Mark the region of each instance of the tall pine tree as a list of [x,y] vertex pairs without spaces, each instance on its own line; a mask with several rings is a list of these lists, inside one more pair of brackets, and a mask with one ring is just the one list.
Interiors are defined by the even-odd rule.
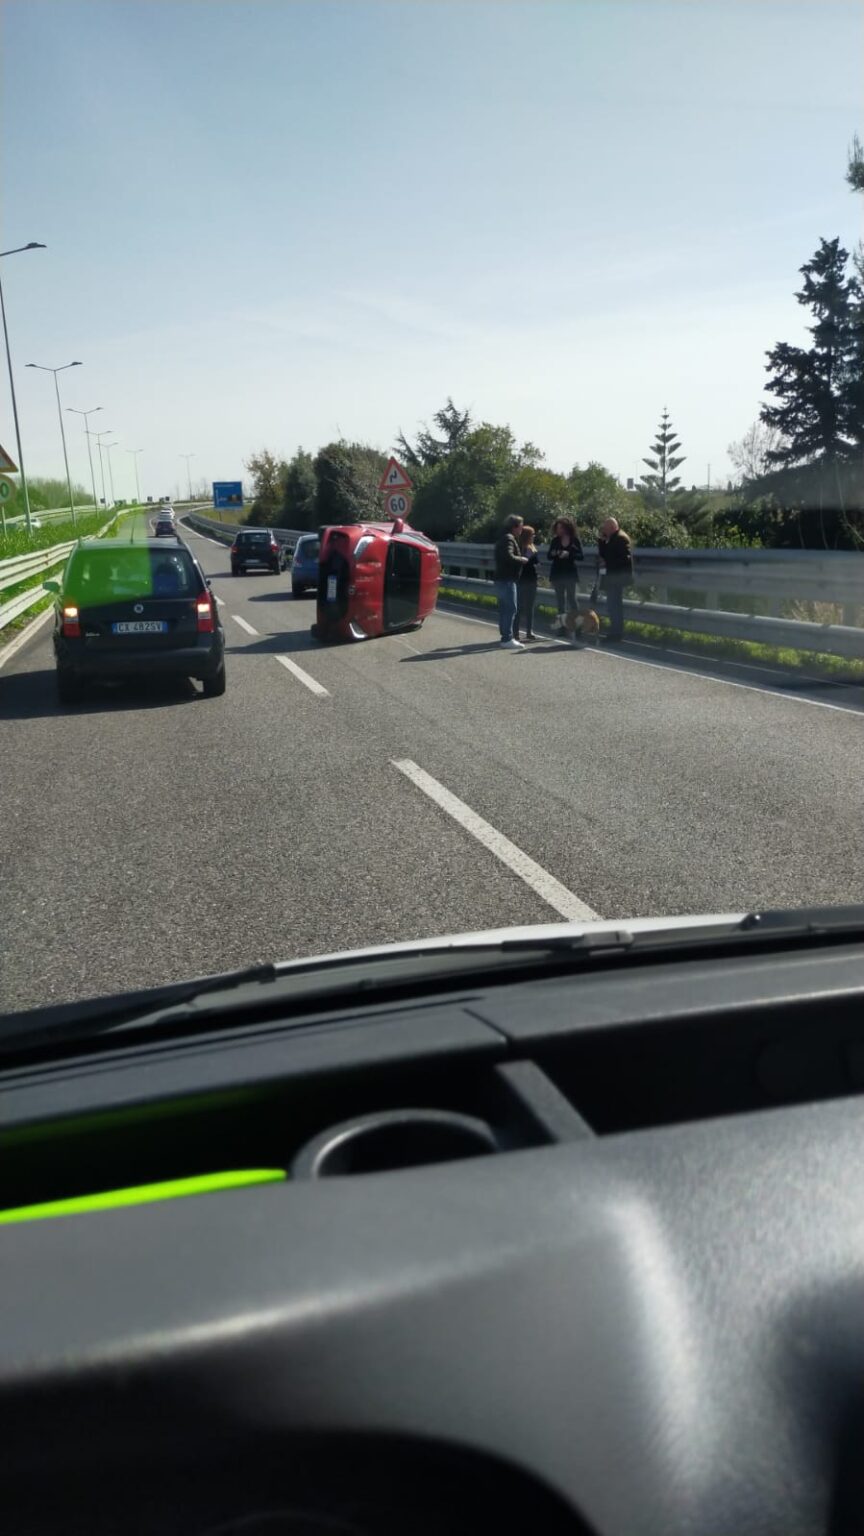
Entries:
[[808,350],[781,342],[767,354],[769,378],[766,388],[780,403],[763,405],[760,415],[763,424],[780,432],[783,440],[767,455],[774,465],[787,466],[817,461],[831,463],[848,455],[854,440],[850,435],[855,358],[854,287],[846,275],[848,254],[836,238],[830,242],[822,239],[814,256],[801,269],[805,284],[796,294],[799,303],[812,311],[813,323],[808,327],[814,343]]
[[653,456],[642,459],[652,473],[641,476],[640,487],[648,491],[650,499],[659,499],[663,506],[667,505],[668,496],[678,489],[682,481],[673,473],[685,460],[685,456],[676,456],[681,445],[672,427],[668,409],[664,407],[656,437],[652,447]]

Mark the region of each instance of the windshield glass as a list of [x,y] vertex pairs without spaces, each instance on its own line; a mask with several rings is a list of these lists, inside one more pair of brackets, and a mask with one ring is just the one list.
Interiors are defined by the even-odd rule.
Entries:
[[554,922],[619,923],[856,902],[864,896],[864,84],[864,5],[857,0],[331,0],[4,1],[2,54],[4,344],[0,383],[0,718],[6,746],[0,792],[0,1015],[254,966],[378,945]]
[[100,551],[86,547],[71,557],[63,583],[63,597],[86,607],[110,601],[116,597],[144,596],[174,593],[181,595],[193,592],[197,586],[193,562],[184,552],[166,552],[144,548]]

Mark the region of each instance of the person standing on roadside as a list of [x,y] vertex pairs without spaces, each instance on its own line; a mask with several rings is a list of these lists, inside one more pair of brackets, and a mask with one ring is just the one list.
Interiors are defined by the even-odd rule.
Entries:
[[552,528],[552,535],[547,552],[550,564],[550,581],[556,595],[557,627],[562,629],[566,613],[576,610],[576,593],[578,585],[578,563],[583,557],[583,551],[573,520],[567,515],[556,519]]
[[615,518],[607,518],[601,526],[598,541],[598,562],[605,567],[604,586],[609,624],[606,641],[616,643],[623,639],[624,614],[623,595],[625,588],[632,583],[633,569],[631,540]]
[[534,543],[535,529],[529,525],[523,525],[519,538],[520,552],[525,561],[521,569],[517,587],[517,611],[514,629],[514,637],[518,642],[520,630],[524,625],[524,639],[531,642],[537,638],[533,631],[533,620],[537,589],[539,555]]
[[521,650],[525,648],[514,636],[514,626],[517,608],[517,583],[523,567],[526,562],[520,551],[519,539],[524,523],[521,517],[512,515],[507,518],[494,547],[494,572],[499,614],[499,625],[502,647],[511,650]]

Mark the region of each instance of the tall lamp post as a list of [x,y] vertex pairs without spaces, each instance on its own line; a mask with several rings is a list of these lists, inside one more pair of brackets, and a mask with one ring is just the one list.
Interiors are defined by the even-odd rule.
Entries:
[[189,454],[181,454],[180,457],[185,459],[187,468],[188,497],[191,503],[192,500],[190,461],[195,456],[194,452]]
[[97,451],[99,456],[100,468],[100,473],[102,488],[102,501],[107,511],[107,500],[105,479],[104,464],[102,456],[102,444],[101,439],[110,435],[110,430],[107,429],[99,433],[92,434],[97,443]]
[[74,408],[66,408],[69,413],[80,414],[84,419],[90,471],[93,497],[93,504],[94,512],[98,512],[98,500],[96,488],[95,475],[90,442],[91,434],[87,425],[88,416],[103,410],[101,406],[85,411]]
[[110,455],[113,448],[118,445],[116,440],[113,442],[104,444],[104,449],[108,463],[109,483],[111,498],[112,510],[116,504],[116,501],[113,480],[113,470]]
[[66,474],[73,527],[77,526],[77,520],[70,474],[63,416],[57,375],[61,372],[73,367],[82,365],[80,361],[75,361],[55,368],[28,362],[27,367],[52,373],[54,380],[55,390]]
[[138,506],[141,506],[141,498],[138,465],[138,457],[144,450],[140,448],[133,450],[126,449],[127,452],[133,455],[135,470],[136,493]]
[[[2,319],[14,422],[18,457],[18,463],[24,499],[25,519],[28,534],[32,532],[31,515],[21,439],[10,347],[2,285],[0,281],[0,311]],[[25,246],[0,252],[0,258],[30,250],[48,248],[41,242],[30,242]]]

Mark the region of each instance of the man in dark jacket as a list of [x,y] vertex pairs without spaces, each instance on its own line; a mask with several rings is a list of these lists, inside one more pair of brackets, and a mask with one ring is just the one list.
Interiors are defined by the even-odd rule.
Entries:
[[623,597],[624,589],[632,583],[633,570],[631,541],[615,518],[609,518],[602,524],[598,540],[598,558],[606,572],[604,584],[609,624],[606,640],[615,643],[622,641],[624,620]]
[[499,612],[499,625],[502,646],[510,650],[521,650],[525,648],[513,635],[517,604],[517,581],[525,560],[520,551],[519,538],[524,519],[512,514],[507,519],[494,547],[494,573]]

